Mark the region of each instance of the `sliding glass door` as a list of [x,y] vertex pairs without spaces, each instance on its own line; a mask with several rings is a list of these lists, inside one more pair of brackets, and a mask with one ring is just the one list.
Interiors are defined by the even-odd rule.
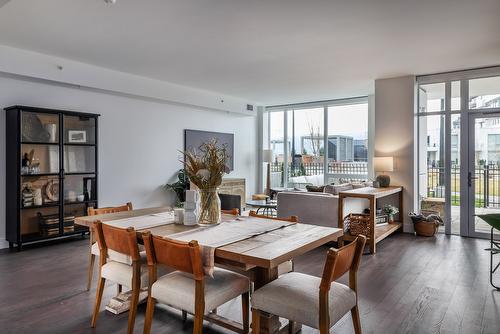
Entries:
[[485,237],[486,225],[475,215],[488,212],[500,212],[500,68],[478,70],[418,77],[418,103],[417,116],[418,138],[417,143],[418,175],[418,202],[421,210],[438,213],[445,219],[445,226],[439,230],[448,234],[456,234],[473,237]]

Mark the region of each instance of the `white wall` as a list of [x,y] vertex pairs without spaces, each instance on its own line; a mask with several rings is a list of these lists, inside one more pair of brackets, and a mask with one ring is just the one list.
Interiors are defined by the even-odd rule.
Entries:
[[[98,113],[102,115],[99,120],[99,206],[114,205],[130,201],[138,208],[168,204],[173,203],[174,196],[168,196],[160,189],[161,185],[174,178],[174,174],[181,167],[179,150],[183,148],[183,130],[187,128],[235,133],[235,158],[234,171],[228,177],[246,177],[248,195],[255,191],[257,183],[257,120],[255,116],[245,116],[230,112],[214,111],[193,107],[151,101],[90,90],[19,79],[0,75],[0,108],[17,104]],[[0,155],[2,163],[0,165],[0,247],[5,246],[5,177],[5,113],[0,110]]]
[[239,98],[221,93],[184,86],[169,82],[157,80],[136,75],[117,71],[72,60],[34,52],[3,45],[0,45],[0,73],[17,75],[84,87],[137,96],[168,102],[176,103],[220,111],[226,111],[250,115],[256,115],[256,108],[252,111],[246,110],[247,104],[252,102]]
[[374,142],[375,156],[393,156],[395,161],[395,168],[394,172],[390,173],[391,179],[391,184],[404,186],[403,216],[405,217],[404,224],[404,230],[408,232],[413,231],[413,226],[407,214],[411,211],[414,211],[415,203],[414,193],[416,184],[416,169],[414,156],[415,130],[414,118],[415,108],[415,76],[405,76],[396,78],[382,79],[375,80],[375,127]]

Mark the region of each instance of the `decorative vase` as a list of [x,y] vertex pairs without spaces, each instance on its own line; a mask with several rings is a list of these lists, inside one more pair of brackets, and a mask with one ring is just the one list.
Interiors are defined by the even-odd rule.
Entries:
[[388,215],[388,222],[390,223],[394,223],[394,215]]
[[213,188],[211,189],[200,189],[197,204],[197,217],[199,225],[215,225],[221,223],[221,204],[217,189]]
[[376,177],[376,181],[378,181],[380,186],[381,187],[385,188],[390,186],[390,176],[388,175],[379,175]]

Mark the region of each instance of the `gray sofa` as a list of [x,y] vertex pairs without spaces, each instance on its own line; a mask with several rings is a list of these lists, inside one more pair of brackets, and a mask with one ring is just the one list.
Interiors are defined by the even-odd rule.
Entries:
[[[299,222],[309,224],[331,227],[338,227],[338,195],[333,195],[329,193],[304,192],[299,191],[295,192],[282,192],[278,193],[277,202],[277,217],[288,217],[292,215],[298,216]],[[344,205],[344,213],[354,212],[361,213],[364,209],[368,207],[368,202],[363,199],[350,198],[345,200]]]

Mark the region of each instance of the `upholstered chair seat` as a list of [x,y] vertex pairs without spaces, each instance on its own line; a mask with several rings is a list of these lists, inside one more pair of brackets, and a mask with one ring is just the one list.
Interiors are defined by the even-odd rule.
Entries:
[[[143,236],[149,270],[149,293],[144,325],[144,334],[151,334],[151,327],[156,303],[166,304],[182,310],[183,319],[187,318],[188,313],[194,314],[193,334],[203,334],[203,320],[212,321],[225,328],[244,334],[249,334],[249,298],[250,282],[247,277],[231,271],[219,268],[214,268],[213,277],[205,275],[200,247],[197,241],[185,242],[167,239],[157,236],[152,236],[150,232],[145,232]],[[242,327],[234,326],[230,320],[215,314],[218,307],[241,295],[242,308]],[[158,265],[163,265],[176,271],[160,276],[158,272]]]
[[[195,281],[191,275],[180,271],[176,271],[158,278],[151,288],[151,296],[161,303],[167,304],[179,309],[181,309],[193,314],[195,313]],[[248,278],[244,276],[225,269],[214,268],[213,278],[206,276],[204,277],[205,289],[205,313],[206,313],[239,296],[249,291],[249,282]]]
[[[321,278],[299,273],[293,272],[282,275],[273,281],[255,291],[252,295],[252,334],[260,334],[261,325],[260,321],[262,312],[276,315],[289,320],[289,330],[294,328],[295,321],[320,330],[320,334],[329,334],[331,327],[350,311],[355,334],[361,334],[362,330],[359,313],[357,293],[357,273],[366,241],[366,237],[359,234],[353,242],[339,249],[332,248],[328,250],[325,264]],[[349,272],[349,286],[342,284],[335,281]]]
[[[132,288],[133,269],[131,265],[125,263],[113,261],[109,261],[102,266],[101,272],[101,276],[106,279],[113,282],[129,288]],[[140,278],[141,282],[140,287],[143,288],[148,287],[148,269],[146,264],[141,267],[141,273]],[[142,261],[142,255],[141,258]]]
[[[90,290],[93,278],[94,264],[96,257],[100,256],[100,252],[96,237],[92,228],[89,229],[90,234],[89,241],[90,241],[89,248],[89,262],[88,271],[87,286],[87,290]],[[110,214],[120,212],[128,211],[132,210],[132,203],[129,202],[124,205],[115,207],[111,207],[99,208],[88,207],[87,212],[88,216],[92,216],[104,214]],[[115,252],[109,248],[108,253],[108,258],[115,261],[132,264],[131,258],[130,257],[124,260],[121,255],[113,254]],[[144,248],[139,248],[140,252],[144,250]],[[121,288],[118,289],[121,291]]]
[[[118,262],[130,265],[132,265],[132,260],[131,256],[121,253],[115,251],[111,249],[108,249],[108,258],[109,260]],[[91,253],[96,256],[100,256],[100,254],[99,247],[97,242],[94,242],[91,248]],[[144,248],[144,246],[140,245],[139,244],[139,249],[141,257],[141,262],[142,260],[145,264],[146,262],[146,254]]]
[[[321,282],[321,278],[295,272],[282,275],[282,276],[254,292],[251,299],[252,307],[268,313],[281,315],[280,316],[314,328],[319,328],[319,287]],[[330,302],[329,306],[330,324],[333,325],[356,305],[356,296],[355,292],[345,285],[340,283],[332,282],[329,294],[329,298]]]

